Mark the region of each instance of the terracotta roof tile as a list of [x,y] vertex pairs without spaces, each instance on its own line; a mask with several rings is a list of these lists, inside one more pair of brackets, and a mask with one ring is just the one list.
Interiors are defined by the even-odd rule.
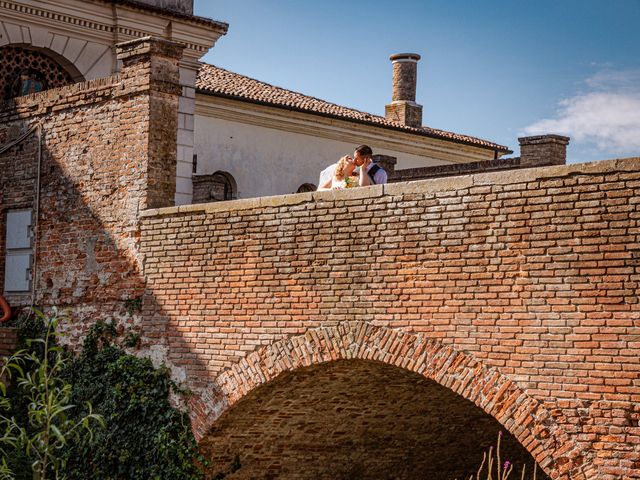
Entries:
[[324,115],[407,132],[496,150],[502,153],[513,153],[507,147],[474,137],[455,133],[424,126],[420,128],[409,127],[397,122],[390,121],[383,117],[352,109],[265,83],[209,64],[204,64],[199,70],[196,82],[196,88],[199,92],[212,95],[245,100],[315,114]]

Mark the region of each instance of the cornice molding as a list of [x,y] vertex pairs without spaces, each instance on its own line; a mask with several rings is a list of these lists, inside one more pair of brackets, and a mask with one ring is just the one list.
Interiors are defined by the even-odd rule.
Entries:
[[65,23],[77,27],[86,28],[97,31],[102,31],[108,34],[112,34],[114,30],[112,26],[104,23],[100,23],[95,21],[49,10],[42,8],[36,7],[8,1],[0,0],[0,10],[8,10],[18,14],[34,17],[38,17],[50,22]]
[[387,129],[297,112],[285,111],[281,109],[207,95],[196,94],[196,115],[218,119],[222,119],[256,126],[350,143],[370,143],[378,148],[431,158],[453,163],[463,163],[474,162],[493,158],[487,150],[428,137],[413,136],[404,132],[398,132]]
[[[169,21],[177,25],[173,30],[173,40],[184,43],[187,49],[199,58],[207,52],[222,34],[218,32],[214,34],[205,26],[153,12],[143,12],[127,5],[107,4],[101,5],[93,3],[94,9],[88,9],[82,10],[67,2],[40,1],[38,6],[5,0],[0,0],[0,17],[9,17],[5,20],[12,23],[18,21],[31,22],[40,26],[61,31],[68,35],[75,30],[82,30],[83,34],[111,44],[115,38],[125,40],[150,35],[159,35]],[[198,37],[207,41],[197,42]],[[1,15],[9,11],[11,15]],[[144,24],[148,28],[139,28]],[[63,9],[73,13],[62,12]],[[60,11],[54,7],[59,5]]]

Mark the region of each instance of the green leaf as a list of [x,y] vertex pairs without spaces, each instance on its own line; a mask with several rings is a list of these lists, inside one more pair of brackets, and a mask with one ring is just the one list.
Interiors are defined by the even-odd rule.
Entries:
[[51,429],[54,434],[63,445],[64,443],[65,445],[66,441],[65,437],[55,424],[51,424]]

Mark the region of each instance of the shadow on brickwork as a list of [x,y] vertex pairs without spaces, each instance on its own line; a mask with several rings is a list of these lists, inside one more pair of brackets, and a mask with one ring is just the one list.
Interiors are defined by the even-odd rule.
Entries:
[[[190,400],[191,418],[207,434],[203,447],[218,468],[225,468],[238,454],[242,467],[233,475],[249,479],[260,470],[293,477],[308,470],[323,478],[360,478],[391,471],[400,479],[428,468],[463,475],[478,464],[482,450],[495,439],[499,425],[489,416],[433,382],[398,369],[365,362],[342,362],[289,372],[249,394],[221,417],[231,401],[218,390],[216,382],[262,346],[268,349],[279,338],[302,333],[325,322],[330,307],[298,292],[311,291],[332,273],[341,274],[336,290],[327,287],[328,295],[354,303],[371,292],[362,264],[350,265],[353,236],[338,239],[308,232],[303,239],[301,216],[263,230],[264,218],[251,210],[246,216],[220,211],[213,220],[205,215],[173,219],[168,215],[145,219],[160,226],[141,233],[139,216],[143,210],[172,205],[175,188],[176,129],[179,86],[163,75],[157,91],[148,92],[149,60],[138,61],[156,47],[133,47],[129,53],[137,60],[125,61],[122,75],[24,98],[6,110],[0,109],[0,145],[21,135],[39,122],[41,129],[0,156],[2,223],[9,209],[37,209],[35,264],[36,304],[73,306],[72,338],[78,337],[90,322],[115,318],[133,325],[140,316],[126,307],[142,302],[143,344],[157,362],[169,361],[175,377],[197,393]],[[581,469],[592,440],[584,441],[584,450],[545,436],[552,428],[567,436],[560,409],[552,410],[524,392],[518,399],[535,407],[536,419],[528,425],[534,446],[523,440],[529,449],[549,461],[545,466],[566,477]],[[344,273],[317,258],[293,268],[289,257],[297,242],[313,244],[310,253],[326,252],[340,244]],[[513,279],[527,259],[520,244],[512,244],[500,297],[511,302]],[[236,281],[246,272],[259,274],[275,304],[251,302],[256,288]],[[624,289],[603,277],[600,289],[612,289],[624,308],[637,305],[636,284]],[[564,230],[576,216],[566,217],[562,224],[552,224],[546,207],[537,207],[544,215],[535,222],[555,235],[578,236]],[[532,306],[556,299],[559,312],[571,302],[554,294],[565,279],[558,275]],[[581,255],[571,253],[573,238],[562,237],[556,258],[575,263]],[[257,320],[272,325],[245,343],[245,326]],[[569,418],[593,422],[590,404],[572,403],[569,408],[582,409]],[[388,288],[387,280],[414,260],[404,260],[379,276],[382,290]],[[620,210],[607,226],[612,232],[632,228],[615,224],[628,221],[628,210]],[[608,262],[614,273],[631,253],[626,249],[623,255],[613,251]],[[281,320],[271,318],[269,307],[291,302]],[[625,206],[612,188],[608,195],[612,213]],[[510,461],[529,458],[508,439]],[[176,58],[164,56],[158,72],[176,67]],[[146,278],[142,276],[141,240],[147,243]],[[308,275],[295,286],[288,272],[297,269]],[[601,238],[604,226],[591,227],[589,240]],[[521,389],[504,376],[502,385],[520,395]],[[437,245],[443,255],[432,258],[446,263],[447,247]],[[29,294],[15,297],[15,303],[30,304]],[[418,246],[416,265],[425,259],[423,245]],[[493,244],[495,254],[509,250],[508,245]],[[308,215],[307,226],[315,228],[318,218]],[[542,269],[547,261],[545,249],[538,255]],[[246,232],[255,226],[261,233],[253,238]],[[149,264],[158,263],[153,282]],[[433,197],[434,208],[449,209]],[[363,230],[361,241],[370,242],[369,232]],[[608,439],[608,422],[599,432]],[[299,323],[280,331],[292,318]],[[279,255],[285,258],[278,267],[272,264]],[[339,210],[349,203],[343,200],[333,206]],[[279,268],[287,278],[274,280]],[[261,375],[246,367],[247,377]],[[500,419],[501,405],[494,405],[496,417]],[[314,307],[319,313],[311,319],[308,312]],[[620,407],[612,415],[628,414]],[[604,275],[587,269],[587,276]],[[585,280],[590,289],[599,283]],[[431,281],[426,271],[421,278]],[[404,240],[385,238],[392,243]]]
[[[622,475],[635,469],[639,452],[632,451],[637,433],[637,341],[638,269],[636,259],[640,158],[398,185],[246,200],[145,213],[142,247],[147,257],[146,270],[159,318],[165,314],[168,328],[157,327],[157,339],[167,341],[169,357],[196,393],[191,406],[192,425],[200,437],[208,436],[228,407],[263,384],[300,367],[341,358],[374,359],[411,369],[474,402],[508,428],[554,478],[577,480]],[[218,467],[236,457],[232,448]],[[623,448],[629,455],[616,455]]]
[[[67,114],[76,118],[64,126],[45,118],[28,121],[0,122],[0,144],[6,143],[37,126],[25,139],[0,156],[0,169],[2,176],[0,210],[0,284],[5,285],[5,238],[7,213],[14,211],[30,211],[32,216],[31,227],[33,239],[29,250],[31,283],[26,291],[8,293],[7,298],[16,309],[25,308],[31,305],[44,306],[72,307],[73,322],[62,327],[72,343],[83,334],[89,324],[101,319],[115,319],[132,324],[134,319],[124,300],[138,298],[144,293],[144,284],[130,246],[135,242],[136,226],[120,213],[131,200],[124,185],[113,184],[105,172],[110,158],[104,155],[106,146],[117,143],[118,132],[106,130],[104,134],[105,145],[87,143],[79,131],[78,124],[88,123],[81,110]],[[98,115],[93,124],[101,123]]]
[[142,261],[138,253],[139,231],[139,214],[143,209],[172,205],[175,188],[175,170],[178,98],[180,93],[178,62],[183,46],[167,41],[147,38],[118,45],[117,52],[123,68],[119,74],[14,98],[0,105],[0,144],[9,146],[0,156],[1,185],[0,194],[0,285],[4,287],[5,234],[7,213],[13,211],[31,211],[31,247],[20,253],[30,254],[31,285],[22,286],[8,294],[8,299],[15,307],[42,306],[72,307],[72,323],[63,327],[74,344],[89,325],[100,319],[114,320],[133,326],[140,317],[130,306],[142,298],[145,283],[141,273]]

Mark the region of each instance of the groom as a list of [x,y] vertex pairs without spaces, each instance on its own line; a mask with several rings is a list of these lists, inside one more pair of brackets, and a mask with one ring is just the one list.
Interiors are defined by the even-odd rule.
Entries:
[[[372,185],[387,183],[387,172],[379,165],[371,161],[373,153],[371,148],[366,145],[360,145],[355,149],[353,159],[357,167],[364,167],[371,180]],[[326,168],[320,173],[320,177],[318,185],[318,190],[330,190],[336,166],[335,163]]]

